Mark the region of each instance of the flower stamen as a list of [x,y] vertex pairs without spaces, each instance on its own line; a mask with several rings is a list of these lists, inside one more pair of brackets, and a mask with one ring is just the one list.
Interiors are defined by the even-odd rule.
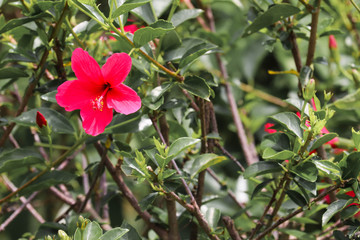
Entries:
[[104,102],[104,98],[110,87],[110,85],[106,85],[106,88],[102,94],[94,99],[95,100],[91,100],[92,106],[93,109],[96,110],[102,111],[103,110]]

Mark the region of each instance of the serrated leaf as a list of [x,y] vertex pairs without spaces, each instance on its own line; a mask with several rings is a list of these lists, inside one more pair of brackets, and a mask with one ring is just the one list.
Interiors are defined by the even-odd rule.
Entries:
[[33,109],[29,111],[23,113],[19,116],[12,120],[15,122],[20,125],[27,126],[36,126],[36,115],[37,111],[38,111],[43,114],[43,115],[47,121],[48,124],[51,128],[53,132],[59,133],[72,134],[74,133],[74,129],[68,119],[61,114],[54,110],[49,108],[39,108],[37,109]]
[[317,139],[316,140],[312,145],[309,151],[310,152],[318,148],[324,144],[330,141],[339,135],[335,133],[329,133],[327,134],[326,134]]
[[97,222],[91,222],[87,224],[83,232],[82,236],[82,240],[99,240],[102,234],[102,229]]
[[298,165],[292,170],[290,171],[302,178],[306,180],[311,182],[315,182],[317,180],[318,172],[318,171],[315,164],[314,163],[310,161],[306,161],[306,162],[301,163]]
[[139,7],[151,1],[149,0],[127,0],[125,3],[120,6],[113,12],[111,17],[114,19],[123,14],[127,13],[131,10],[135,8]]
[[29,166],[40,163],[43,163],[44,161],[42,157],[39,153],[29,149],[20,148],[6,153],[1,156],[0,157],[0,173],[5,172],[6,172],[17,169],[23,167]]
[[244,173],[244,178],[248,178],[257,176],[262,175],[268,173],[276,172],[280,172],[282,169],[282,168],[279,163],[270,161],[260,161],[262,162],[257,162],[247,167]]
[[185,10],[181,10],[175,13],[172,18],[171,21],[175,27],[179,26],[179,25],[188,20],[191,19],[198,17],[203,11],[204,10],[198,9],[183,9]]
[[326,211],[325,212],[322,217],[322,226],[323,226],[328,223],[328,222],[335,214],[339,212],[347,206],[352,200],[350,199],[348,200],[340,199],[332,203],[328,206]]
[[243,37],[249,36],[250,35],[260,30],[261,29],[271,25],[272,24],[280,20],[284,20],[288,17],[298,13],[300,9],[296,7],[286,3],[282,4],[276,4],[272,6],[264,13],[256,18],[244,31]]
[[219,156],[215,154],[209,153],[207,154],[203,154],[196,158],[192,165],[191,172],[191,178],[193,178],[199,173],[209,167],[219,163],[227,159],[227,158],[223,156]]
[[179,84],[180,87],[186,90],[192,94],[204,99],[209,99],[210,95],[210,88],[203,78],[202,80],[202,78],[195,76],[189,76],[185,78],[184,82]]
[[201,141],[199,140],[201,139],[196,139],[189,137],[183,137],[178,139],[177,139],[170,145],[168,153],[168,156],[177,156],[179,153],[193,145]]
[[274,115],[270,117],[272,119],[283,126],[284,127],[289,131],[294,134],[300,138],[302,138],[303,134],[303,131],[300,126],[300,121],[299,117],[295,114],[291,112],[283,112]]
[[108,231],[99,238],[99,240],[121,240],[123,235],[130,231],[128,229],[123,228],[117,227]]
[[271,160],[288,160],[292,158],[295,154],[294,152],[287,150],[285,150],[278,152],[271,148],[266,148],[263,153],[262,156],[264,159]]
[[308,202],[307,201],[299,192],[293,190],[290,190],[286,191],[286,193],[294,203],[295,203],[299,206],[302,207],[306,206]]
[[22,69],[14,67],[6,67],[8,68],[4,68],[0,69],[0,79],[16,79],[22,77],[28,77],[29,75]]
[[154,23],[144,28],[137,30],[134,34],[133,40],[136,47],[140,47],[144,45],[150,41],[163,35],[167,32],[173,30],[174,26],[170,22],[163,20],[160,19]]

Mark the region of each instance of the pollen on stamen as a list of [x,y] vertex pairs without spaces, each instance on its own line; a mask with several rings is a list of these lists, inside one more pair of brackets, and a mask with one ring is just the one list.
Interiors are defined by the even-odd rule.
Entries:
[[92,101],[92,106],[94,110],[97,110],[102,111],[103,109],[104,102],[103,101],[103,97],[98,97],[93,100]]

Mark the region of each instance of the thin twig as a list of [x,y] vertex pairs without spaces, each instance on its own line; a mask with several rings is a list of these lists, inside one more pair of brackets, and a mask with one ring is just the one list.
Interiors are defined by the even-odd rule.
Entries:
[[[43,218],[37,211],[29,202],[27,205],[26,203],[26,207],[29,211],[39,223],[43,223],[46,221]],[[8,179],[6,175],[2,175],[2,177],[7,186],[12,190],[10,191],[16,191],[17,189],[17,187]],[[24,196],[20,197],[20,200],[23,204],[27,202],[27,200]]]
[[227,230],[228,230],[229,234],[233,240],[240,240],[242,239],[239,234],[235,227],[234,222],[230,217],[226,216],[222,217],[222,219]]
[[0,232],[4,231],[7,226],[16,218],[29,203],[35,198],[38,193],[39,192],[34,192],[34,193],[30,195],[28,199],[18,208],[10,215],[10,217],[5,220],[0,226]]
[[306,62],[306,66],[310,66],[312,63],[314,57],[316,45],[317,36],[317,32],[318,22],[320,10],[321,0],[318,0],[317,3],[317,7],[312,12],[312,17],[310,35],[308,49]]
[[218,148],[223,152],[223,154],[229,157],[241,170],[243,173],[245,170],[245,169],[237,159],[227,151],[224,147],[219,144],[221,143],[216,142],[215,145]]

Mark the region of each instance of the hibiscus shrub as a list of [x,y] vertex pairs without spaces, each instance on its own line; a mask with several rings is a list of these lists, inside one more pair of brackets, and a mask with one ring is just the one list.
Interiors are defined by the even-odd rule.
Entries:
[[80,0],[34,0],[15,1],[5,0],[0,2],[1,9],[0,22],[1,43],[0,52],[0,194],[1,214],[0,239],[59,239],[63,240],[120,239],[178,240],[183,239],[357,239],[359,226],[360,114],[359,31],[360,9],[353,0],[267,1],[209,0],[112,0],[106,1]]

